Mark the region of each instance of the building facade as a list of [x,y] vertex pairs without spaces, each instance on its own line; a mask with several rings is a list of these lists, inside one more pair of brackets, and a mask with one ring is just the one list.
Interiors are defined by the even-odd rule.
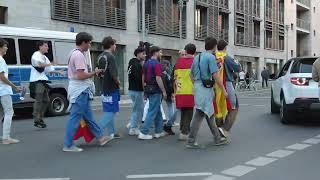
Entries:
[[[31,1],[17,0],[0,0],[0,23],[8,26],[19,27],[32,27],[50,30],[79,32],[85,30],[94,36],[92,51],[93,63],[95,63],[97,55],[102,51],[100,43],[103,37],[112,36],[117,40],[118,48],[116,55],[124,93],[127,89],[127,65],[135,49],[143,38],[147,41],[164,49],[164,59],[169,60],[174,64],[178,56],[178,51],[190,42],[196,44],[198,51],[204,51],[204,39],[209,36],[228,41],[229,45],[228,53],[240,62],[244,70],[250,72],[260,79],[260,73],[263,67],[269,67],[272,73],[276,74],[286,59],[286,36],[292,37],[286,34],[285,21],[289,21],[289,16],[284,17],[286,1],[292,0],[186,0],[182,3],[178,0],[145,0],[145,28],[146,36],[144,37],[142,31],[142,0],[35,0]],[[311,43],[318,43],[310,38]],[[310,30],[309,35],[314,34]]]
[[292,58],[290,57],[303,56],[315,56],[320,57],[320,20],[319,22],[320,14],[320,1],[316,0],[287,0],[286,3],[286,14],[291,14],[285,17],[286,23],[286,28],[288,32],[288,42],[287,57]]

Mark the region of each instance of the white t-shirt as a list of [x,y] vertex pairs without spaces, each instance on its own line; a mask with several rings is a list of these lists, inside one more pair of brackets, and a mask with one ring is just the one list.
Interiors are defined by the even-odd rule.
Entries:
[[[2,81],[0,79],[0,96],[8,95],[12,95],[13,93],[11,86],[10,86],[6,84]],[[0,73],[4,73],[5,77],[8,78],[8,67],[4,59],[0,55]]]
[[[43,80],[48,81],[48,77],[46,76],[46,72],[51,72],[55,70],[53,66],[49,66],[45,68],[45,69],[42,73],[38,72],[35,68],[32,67],[31,69],[30,78],[30,82],[35,82],[41,80]],[[45,64],[50,64],[50,62],[48,58],[43,54],[41,52],[37,51],[32,55],[31,62],[32,66],[37,67],[38,67],[40,63]]]
[[241,71],[239,74],[239,76],[240,80],[244,80],[245,78],[245,72]]

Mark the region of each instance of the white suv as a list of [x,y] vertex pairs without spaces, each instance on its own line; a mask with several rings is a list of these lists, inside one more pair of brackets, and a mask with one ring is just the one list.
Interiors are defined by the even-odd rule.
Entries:
[[271,113],[280,113],[281,122],[285,124],[288,123],[294,119],[296,113],[303,113],[307,112],[311,110],[315,110],[319,108],[319,90],[318,83],[312,80],[312,66],[316,59],[316,57],[295,58],[288,60],[281,70],[278,77],[272,85],[271,92]]

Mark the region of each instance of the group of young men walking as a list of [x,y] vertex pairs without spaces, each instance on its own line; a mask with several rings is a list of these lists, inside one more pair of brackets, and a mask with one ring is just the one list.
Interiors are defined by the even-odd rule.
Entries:
[[[135,58],[130,60],[128,68],[129,94],[133,103],[132,112],[128,126],[128,135],[136,136],[142,140],[150,140],[154,138],[160,138],[166,135],[174,135],[172,128],[176,119],[178,109],[181,113],[179,140],[186,141],[186,148],[202,148],[197,142],[197,135],[203,119],[205,119],[214,137],[215,145],[223,145],[229,142],[230,136],[229,132],[235,119],[238,108],[238,102],[233,85],[234,74],[240,72],[240,65],[227,55],[226,50],[228,44],[224,41],[217,42],[215,38],[208,37],[205,41],[205,51],[195,56],[198,48],[193,44],[187,44],[172,70],[168,61],[161,62],[162,50],[156,46],[149,47],[146,43],[142,43],[134,52]],[[84,150],[74,144],[75,135],[84,121],[92,134],[102,146],[115,138],[121,138],[115,129],[115,114],[119,112],[120,90],[120,84],[114,53],[116,49],[116,41],[110,37],[103,38],[102,44],[105,51],[98,57],[97,66],[94,70],[88,65],[85,54],[91,47],[92,36],[84,31],[76,35],[76,48],[71,51],[68,58],[68,70],[67,74],[69,79],[68,98],[70,105],[70,115],[66,124],[66,128],[63,151],[68,152],[80,152]],[[45,72],[66,73],[62,71],[55,71],[54,66],[44,54],[48,51],[48,43],[42,41],[38,43],[39,50],[32,57],[32,66],[30,91],[33,87],[33,96],[36,100],[34,107],[35,126],[39,128],[47,128],[43,119],[43,115],[48,102],[48,90],[46,86],[48,79]],[[2,108],[4,113],[3,140],[4,145],[20,142],[10,137],[10,130],[13,113],[11,96],[12,88],[19,92],[21,88],[14,85],[8,79],[8,69],[3,58],[7,50],[7,42],[0,38],[0,93]],[[104,113],[100,121],[95,121],[90,105],[90,101],[95,93],[95,87],[92,78],[98,76],[102,84],[102,104]],[[162,106],[163,99],[167,102],[169,113],[168,121],[164,122]],[[150,131],[154,124],[154,136]],[[149,106],[143,106],[146,100]]]

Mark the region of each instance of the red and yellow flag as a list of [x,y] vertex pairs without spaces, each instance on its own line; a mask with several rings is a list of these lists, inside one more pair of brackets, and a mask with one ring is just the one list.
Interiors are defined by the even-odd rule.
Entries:
[[[215,92],[214,106],[215,112],[215,117],[219,119],[224,118],[227,116],[228,112],[231,108],[231,104],[229,100],[224,95],[222,90],[216,82],[214,86]],[[218,51],[216,54],[218,69],[219,67],[218,75],[220,79],[221,79],[223,83],[225,88],[226,88],[226,78],[224,66],[224,57],[227,55],[225,54],[227,53]]]
[[81,119],[79,127],[76,133],[73,138],[74,140],[78,140],[79,138],[83,137],[86,142],[88,143],[92,141],[95,137],[95,136],[90,130],[90,129],[87,124],[85,120]]

